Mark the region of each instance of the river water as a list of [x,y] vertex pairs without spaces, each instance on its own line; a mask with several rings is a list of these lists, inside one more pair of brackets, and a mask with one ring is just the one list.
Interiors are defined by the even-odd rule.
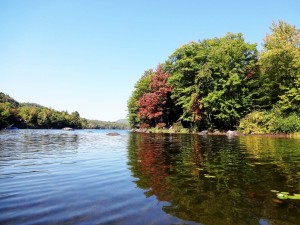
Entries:
[[18,130],[16,131],[0,131],[0,224],[92,224],[147,225],[180,224],[227,225],[232,224],[291,225],[300,224],[300,200],[296,199],[279,200],[276,192],[287,192],[291,195],[300,193],[300,139],[252,136],[231,137],[221,136],[208,136],[173,134],[137,134],[119,130],[120,136],[107,136],[108,130],[84,130],[72,131],[50,130]]

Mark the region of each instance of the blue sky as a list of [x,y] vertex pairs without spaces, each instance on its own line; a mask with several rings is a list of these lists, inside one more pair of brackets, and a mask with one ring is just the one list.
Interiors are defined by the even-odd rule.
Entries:
[[261,44],[273,21],[283,20],[300,28],[300,0],[271,1],[267,0],[236,1],[166,0],[97,0],[0,0],[0,90],[21,102],[34,102],[57,110],[78,111],[83,118],[113,121],[127,117],[126,104],[136,82],[145,71],[151,68],[155,69],[158,63],[163,62],[180,46],[189,42],[216,37],[222,37],[228,32],[235,33],[239,32],[243,33],[246,41],[259,44],[257,48],[261,49]]

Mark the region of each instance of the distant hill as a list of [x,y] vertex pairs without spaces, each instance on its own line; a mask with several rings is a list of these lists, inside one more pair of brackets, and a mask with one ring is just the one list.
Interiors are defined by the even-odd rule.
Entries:
[[19,102],[18,102],[14,99],[8,95],[3,93],[4,92],[0,92],[0,103],[4,103],[8,102],[12,104],[13,107],[17,107],[19,106]]
[[27,103],[20,103],[20,106],[32,107],[43,108],[47,108],[43,106],[36,103],[29,103],[25,102]]
[[116,121],[116,123],[127,124],[129,124],[129,121],[126,119],[120,119]]
[[64,127],[70,127],[80,129],[80,128],[93,129],[129,129],[129,124],[126,119],[122,119],[115,122],[111,122],[95,120],[90,120],[80,117],[79,112],[74,112],[70,114],[66,111],[61,112],[53,109],[48,108],[39,104],[33,103],[20,103],[8,95],[0,92],[0,129],[8,126],[13,124],[19,128],[44,128],[42,129],[53,128],[60,129]]
[[[127,121],[121,120],[119,120],[115,122],[104,121],[96,120],[88,120],[87,118],[85,126],[82,128],[93,129],[129,129],[129,123],[123,123],[126,122]],[[125,121],[123,122],[121,121]]]
[[11,103],[13,107],[17,108],[18,107],[24,106],[29,107],[45,108],[47,108],[43,106],[36,103],[31,103],[25,102],[27,103],[21,103],[17,101],[13,98],[8,95],[3,93],[4,92],[0,92],[0,103],[4,103],[7,102]]

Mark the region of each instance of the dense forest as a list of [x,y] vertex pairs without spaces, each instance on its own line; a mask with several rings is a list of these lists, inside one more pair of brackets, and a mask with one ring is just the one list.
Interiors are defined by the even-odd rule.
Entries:
[[0,92],[0,129],[13,125],[18,128],[28,128],[51,129],[60,129],[66,127],[70,127],[76,129],[83,129],[81,128],[90,129],[127,129],[128,125],[126,121],[116,122],[108,122],[96,120],[89,120],[81,117],[77,111],[70,113],[66,111],[59,111],[52,109],[33,103],[20,103],[14,99],[4,93]]
[[128,116],[131,127],[145,128],[152,127],[161,128],[166,127],[176,129],[187,129],[191,131],[222,129],[223,130],[236,129],[244,133],[291,133],[300,131],[300,29],[283,21],[273,23],[262,44],[262,50],[258,51],[256,43],[246,43],[242,34],[227,33],[224,37],[203,40],[186,44],[175,50],[164,63],[159,64],[156,70],[150,69],[143,74],[136,84],[131,96],[128,101]]

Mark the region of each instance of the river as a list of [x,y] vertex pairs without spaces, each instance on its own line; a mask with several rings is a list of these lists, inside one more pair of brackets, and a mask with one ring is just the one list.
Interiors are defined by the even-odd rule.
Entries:
[[120,136],[108,136],[109,130],[77,130],[73,131],[51,130],[19,130],[15,131],[0,131],[0,224],[19,224],[23,225],[44,224],[74,224],[163,225],[180,224],[227,225],[231,224],[292,225],[300,224],[300,199],[278,199],[279,194],[294,196],[300,193],[300,139],[276,137],[248,136],[235,137],[174,134],[142,134],[119,131]]

